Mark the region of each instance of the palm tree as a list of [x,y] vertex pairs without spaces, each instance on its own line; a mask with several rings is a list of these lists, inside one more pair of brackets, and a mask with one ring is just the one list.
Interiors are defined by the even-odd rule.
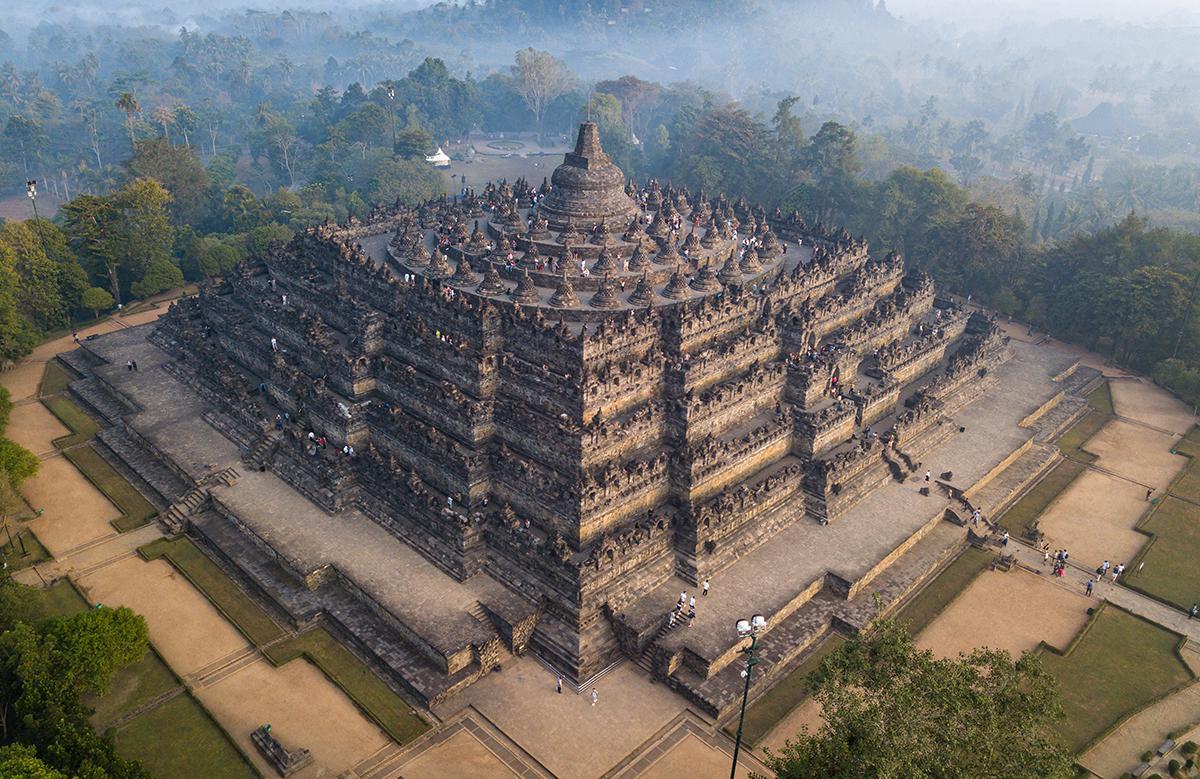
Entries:
[[115,104],[115,106],[126,114],[126,123],[131,143],[132,152],[136,154],[136,143],[134,133],[133,115],[141,112],[141,106],[131,92],[121,92]]

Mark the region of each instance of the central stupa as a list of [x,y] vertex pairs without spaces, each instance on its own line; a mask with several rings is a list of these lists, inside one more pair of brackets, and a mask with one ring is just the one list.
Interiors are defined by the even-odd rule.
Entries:
[[640,209],[625,192],[625,178],[622,172],[602,149],[597,124],[585,121],[580,127],[574,151],[566,154],[564,161],[553,173],[551,179],[552,189],[537,208],[552,228],[562,230],[569,225],[586,232],[601,223],[624,228]]

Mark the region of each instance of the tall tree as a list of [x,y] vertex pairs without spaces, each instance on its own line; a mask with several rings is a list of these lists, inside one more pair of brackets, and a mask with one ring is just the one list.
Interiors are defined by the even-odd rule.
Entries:
[[1055,727],[1062,716],[1055,679],[1042,669],[1037,657],[1029,652],[1014,662],[1006,651],[979,649],[956,658],[938,659],[930,651],[917,649],[909,632],[893,620],[884,620],[830,654],[810,680],[816,701],[821,705],[823,725],[813,733],[806,728],[766,762],[780,779],[812,779],[828,777],[865,777],[931,779],[972,776],[1024,776],[1032,773],[1050,779],[1072,776],[1070,755],[1058,742]]
[[130,140],[132,152],[136,153],[136,141],[134,131],[134,115],[141,112],[141,108],[140,104],[131,92],[121,92],[115,104],[116,108],[126,114],[126,125]]
[[512,69],[516,90],[534,116],[540,142],[544,135],[543,119],[545,111],[550,102],[569,91],[574,81],[574,76],[562,61],[545,51],[538,51],[530,47],[516,53],[515,63]]

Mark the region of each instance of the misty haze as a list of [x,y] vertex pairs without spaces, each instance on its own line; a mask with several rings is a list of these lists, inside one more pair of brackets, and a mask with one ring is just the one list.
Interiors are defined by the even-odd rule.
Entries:
[[265,777],[394,779],[1131,778],[1200,777],[1200,5],[1182,0],[353,0],[342,2],[32,0],[4,7],[0,30],[0,777],[113,779]]

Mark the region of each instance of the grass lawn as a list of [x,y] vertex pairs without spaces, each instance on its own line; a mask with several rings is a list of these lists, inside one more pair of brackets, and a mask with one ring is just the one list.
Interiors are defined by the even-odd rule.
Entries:
[[1200,568],[1196,565],[1200,553],[1200,506],[1169,496],[1160,502],[1139,528],[1155,536],[1146,548],[1141,560],[1145,564],[1140,573],[1135,568],[1127,577],[1127,584],[1185,610],[1194,602],[1200,601]]
[[340,688],[378,725],[398,743],[405,744],[428,730],[430,726],[413,709],[407,702],[393,691],[372,671],[323,628],[318,627],[265,650],[265,655],[278,666],[302,656],[309,660]]
[[1066,456],[1076,458],[1090,463],[1095,458],[1082,449],[1083,444],[1104,426],[1114,415],[1113,405],[1108,383],[1105,382],[1088,396],[1088,403],[1093,410],[1077,422],[1058,439],[1058,445]]
[[157,511],[153,505],[99,454],[93,444],[66,450],[64,456],[91,482],[122,511],[122,516],[112,521],[113,526],[121,533],[147,524],[157,515]]
[[1019,535],[1041,515],[1052,501],[1060,495],[1085,469],[1085,464],[1073,459],[1065,459],[1059,463],[1000,516],[999,523],[1003,528],[1013,534]]
[[160,539],[141,547],[139,551],[143,558],[149,560],[165,557],[199,590],[210,600],[217,609],[255,645],[265,644],[283,635],[282,629],[200,550],[187,538],[180,537],[173,539]]
[[92,440],[100,430],[99,425],[75,403],[63,394],[49,397],[42,398],[41,402],[72,432],[55,440],[54,445],[62,449]]
[[894,615],[896,620],[905,625],[914,637],[937,617],[955,597],[966,589],[969,584],[988,566],[995,555],[990,551],[969,545],[964,552],[946,567],[915,596]]
[[25,587],[27,591],[23,600],[28,610],[21,618],[36,621],[70,615],[87,609],[89,604],[72,584],[67,579],[61,579],[48,588]]
[[1059,700],[1067,715],[1059,730],[1060,737],[1074,753],[1080,752],[1114,723],[1191,679],[1192,675],[1177,654],[1181,636],[1107,604],[1098,613],[1063,655],[1048,649],[1042,653],[1043,666],[1059,680]]
[[139,761],[153,776],[176,779],[245,779],[260,776],[228,737],[215,723],[210,715],[187,693],[178,696],[130,721],[115,732],[116,750],[122,757]]
[[145,704],[179,685],[180,681],[151,647],[140,661],[119,671],[113,678],[109,691],[103,696],[86,696],[83,703],[94,710],[92,722],[97,731],[102,733],[122,716]]
[[[0,556],[10,572],[23,569],[51,558],[52,557],[28,528],[20,530],[12,536],[15,545],[8,542],[9,537],[7,533],[0,535],[4,542],[0,549]],[[26,554],[21,555],[22,547]]]
[[61,394],[67,390],[69,383],[76,377],[56,358],[47,362],[39,388],[38,395],[42,397]]
[[[781,679],[747,709],[743,729],[743,740],[751,746],[755,745],[792,711],[808,697],[805,683],[808,675],[819,667],[824,658],[846,642],[840,635],[832,634],[821,641],[808,658]],[[723,728],[731,736],[736,736],[737,722],[736,716]]]

